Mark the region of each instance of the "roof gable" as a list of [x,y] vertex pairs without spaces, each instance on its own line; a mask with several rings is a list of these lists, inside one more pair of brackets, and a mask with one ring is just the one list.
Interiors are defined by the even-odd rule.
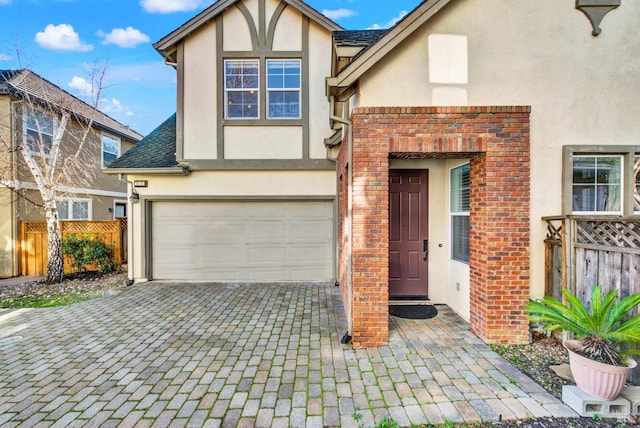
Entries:
[[[206,24],[232,6],[241,0],[219,0],[212,5],[160,40],[153,44],[154,48],[160,52],[164,57],[168,57],[175,46],[190,34]],[[341,31],[343,28],[302,1],[298,0],[280,0],[297,10],[302,14],[320,25],[330,31]]]
[[62,109],[75,113],[77,119],[84,120],[93,117],[95,127],[102,129],[135,142],[142,140],[142,135],[90,105],[28,69],[16,69],[12,70],[0,70],[0,91],[10,95],[15,98],[22,98],[29,97],[55,109]]
[[420,4],[393,27],[376,40],[373,44],[366,46],[364,50],[357,55],[351,62],[340,70],[335,77],[328,80],[330,86],[344,87],[348,87],[352,85],[365,73],[415,31],[448,4],[451,0],[425,0]]

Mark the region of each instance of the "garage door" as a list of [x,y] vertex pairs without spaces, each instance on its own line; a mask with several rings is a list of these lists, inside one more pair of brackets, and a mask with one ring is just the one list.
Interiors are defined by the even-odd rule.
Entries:
[[335,277],[333,273],[334,230],[333,221],[333,201],[209,202],[176,201],[172,202],[154,202],[152,206],[151,257],[152,275],[154,279],[202,280],[219,281],[270,281],[329,280]]

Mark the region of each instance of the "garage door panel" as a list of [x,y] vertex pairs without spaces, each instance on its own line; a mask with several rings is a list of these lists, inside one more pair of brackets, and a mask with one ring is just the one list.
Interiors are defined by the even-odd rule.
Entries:
[[154,202],[152,208],[152,273],[154,279],[172,279],[234,281],[329,280],[333,278],[333,203],[329,201],[196,202],[192,201],[173,201],[169,202]]

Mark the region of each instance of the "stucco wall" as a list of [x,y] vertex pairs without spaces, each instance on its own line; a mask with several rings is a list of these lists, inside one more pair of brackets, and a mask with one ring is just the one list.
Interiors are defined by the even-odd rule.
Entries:
[[[640,43],[634,35],[640,23],[640,2],[626,1],[604,18],[601,35],[593,38],[589,21],[575,6],[574,1],[542,0],[473,0],[452,2],[366,74],[360,81],[358,106],[412,106],[458,104],[478,105],[531,105],[531,240],[531,289],[533,296],[540,296],[544,290],[544,249],[545,226],[540,217],[561,214],[561,196],[562,146],[570,144],[621,145],[637,144],[640,136],[640,105],[636,102],[640,95],[640,62],[628,60],[640,56]],[[450,57],[442,59],[437,44],[449,43]]]

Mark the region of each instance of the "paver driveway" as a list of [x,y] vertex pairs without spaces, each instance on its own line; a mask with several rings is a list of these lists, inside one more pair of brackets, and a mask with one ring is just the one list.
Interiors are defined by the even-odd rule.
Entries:
[[369,426],[389,416],[403,426],[431,422],[492,420],[533,416],[577,416],[571,410],[496,355],[470,332],[466,323],[444,306],[435,319],[416,321],[391,317],[390,346],[365,350],[339,344],[346,327],[338,288],[328,284],[203,284],[147,283],[133,286],[115,295],[60,308],[0,311],[0,426],[319,426],[356,426],[355,413],[362,415],[361,425]]

